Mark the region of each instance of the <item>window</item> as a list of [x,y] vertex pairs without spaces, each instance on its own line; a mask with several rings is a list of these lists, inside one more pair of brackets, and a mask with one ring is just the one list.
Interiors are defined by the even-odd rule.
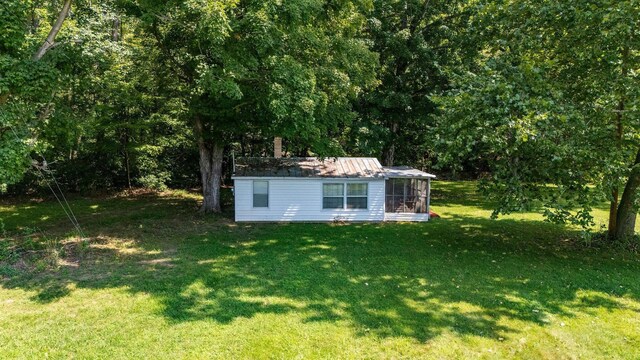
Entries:
[[368,183],[347,183],[347,209],[367,209],[367,197]]
[[368,203],[368,183],[325,183],[323,186],[323,209],[367,209]]
[[253,182],[253,207],[256,208],[268,207],[269,197],[268,195],[269,185],[268,181],[257,181],[257,180]]
[[340,209],[344,207],[344,184],[335,184],[327,183],[323,185],[323,209]]

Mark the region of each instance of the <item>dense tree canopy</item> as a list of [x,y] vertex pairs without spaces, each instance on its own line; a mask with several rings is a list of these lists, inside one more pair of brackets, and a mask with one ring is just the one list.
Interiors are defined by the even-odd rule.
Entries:
[[[585,225],[589,223],[591,206],[607,195],[612,203],[610,235],[618,237],[632,234],[636,211],[632,209],[638,183],[640,150],[638,113],[640,56],[640,13],[636,1],[580,1],[570,3],[550,1],[534,3],[522,2],[487,3],[477,19],[478,38],[484,38],[483,54],[473,68],[460,72],[453,90],[440,99],[443,113],[439,127],[441,161],[459,166],[463,158],[486,162],[491,173],[484,183],[484,191],[499,198],[496,214],[522,210],[542,201],[549,219],[560,221],[570,220]],[[619,205],[618,190],[626,187]]]
[[273,137],[284,137],[286,155],[363,155],[379,157],[384,163],[438,168],[440,173],[483,177],[482,191],[497,199],[496,215],[542,206],[549,220],[590,225],[590,207],[607,199],[611,204],[609,234],[613,239],[632,235],[640,176],[639,109],[640,9],[637,1],[583,0],[570,2],[490,0],[474,1],[402,0],[165,1],[125,0],[94,2],[79,0],[6,0],[0,6],[0,184],[15,193],[37,190],[40,179],[28,167],[45,159],[68,190],[108,189],[140,186],[153,188],[202,186],[205,211],[220,211],[219,188],[228,176],[230,155],[269,156]]
[[433,119],[438,107],[432,99],[432,95],[440,94],[449,87],[449,73],[471,60],[477,52],[475,44],[468,41],[468,22],[474,11],[474,6],[469,1],[424,1],[420,0],[402,1],[375,0],[368,22],[367,31],[372,40],[372,48],[380,57],[380,66],[378,70],[379,86],[363,94],[358,104],[358,109],[361,116],[349,134],[350,152],[378,156],[387,165],[392,165],[400,161],[424,166],[435,160],[434,147]]
[[220,211],[219,194],[225,148],[244,134],[259,134],[265,137],[282,136],[295,143],[302,143],[319,153],[334,153],[338,150],[325,135],[353,117],[350,101],[355,99],[362,90],[375,82],[375,54],[369,50],[360,34],[364,19],[360,9],[367,5],[356,2],[290,1],[281,4],[261,1],[224,2],[198,1],[181,1],[155,2],[133,1],[127,5],[128,13],[140,20],[143,33],[153,39],[152,44],[158,51],[159,72],[170,75],[174,81],[169,91],[180,100],[185,112],[179,116],[193,126],[198,143],[204,202],[203,211]]

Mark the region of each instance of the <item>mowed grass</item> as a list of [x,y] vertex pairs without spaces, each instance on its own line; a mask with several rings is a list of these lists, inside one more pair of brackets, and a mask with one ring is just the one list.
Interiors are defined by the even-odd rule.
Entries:
[[[519,214],[491,221],[491,206],[475,194],[473,182],[435,182],[433,208],[443,218],[416,224],[234,224],[231,213],[206,217],[195,213],[196,196],[182,192],[96,199],[73,199],[70,203],[91,241],[83,248],[71,234],[71,226],[57,203],[50,201],[0,205],[0,215],[10,236],[18,236],[24,227],[36,228],[47,237],[61,239],[67,250],[57,266],[37,270],[26,265],[10,267],[5,263],[0,288],[0,358],[169,358],[539,358],[640,358],[640,256],[624,251],[578,246],[576,230],[546,223],[536,214]],[[600,208],[598,221],[604,222],[605,210]]]

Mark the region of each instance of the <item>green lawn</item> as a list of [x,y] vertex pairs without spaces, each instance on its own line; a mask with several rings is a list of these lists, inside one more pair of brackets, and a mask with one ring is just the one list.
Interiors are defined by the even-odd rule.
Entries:
[[[443,218],[420,224],[234,224],[229,215],[204,217],[195,213],[196,196],[181,192],[95,199],[73,199],[71,204],[91,241],[85,247],[69,236],[72,227],[55,201],[0,204],[0,215],[10,236],[21,239],[26,227],[39,229],[32,237],[62,238],[65,248],[56,268],[18,261],[11,265],[0,263],[0,358],[38,358],[45,354],[54,358],[404,358],[640,358],[640,256],[619,250],[581,247],[575,243],[578,231],[542,222],[540,215],[526,213],[490,221],[490,206],[474,194],[473,183],[434,183],[433,209]],[[603,208],[597,214],[604,223]]]

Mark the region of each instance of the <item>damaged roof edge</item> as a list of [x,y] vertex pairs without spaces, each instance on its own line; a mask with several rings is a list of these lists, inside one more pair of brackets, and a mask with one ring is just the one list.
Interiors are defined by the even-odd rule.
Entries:
[[437,177],[432,174],[416,169],[406,166],[392,166],[390,167],[383,167],[386,174],[386,178],[427,178],[432,179]]
[[353,179],[364,178],[376,178],[380,179],[405,177],[406,178],[435,178],[435,176],[409,167],[383,167],[376,158],[358,157],[327,157],[322,159],[313,157],[291,158],[249,157],[235,158],[235,171],[232,178],[345,178]]

